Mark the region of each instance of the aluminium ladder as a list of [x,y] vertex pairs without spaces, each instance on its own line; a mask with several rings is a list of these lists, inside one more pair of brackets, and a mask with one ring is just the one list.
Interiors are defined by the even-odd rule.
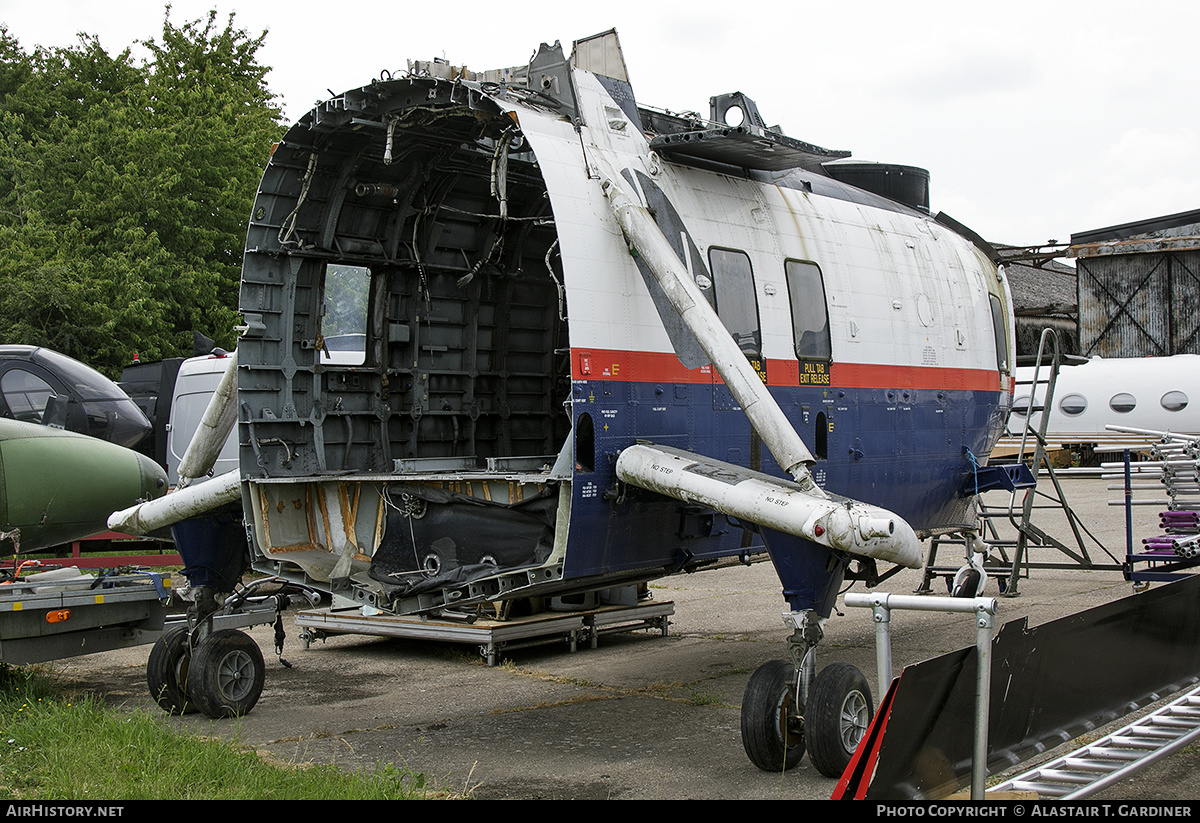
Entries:
[[[1015,462],[1027,464],[1034,475],[1043,470],[1051,488],[1044,490],[1022,484],[1013,489],[1007,506],[989,507],[978,496],[978,514],[983,523],[980,535],[1001,557],[985,564],[987,576],[997,578],[1002,596],[1018,596],[1019,578],[1028,576],[1031,569],[1082,569],[1123,571],[1123,566],[1081,521],[1069,504],[1054,466],[1047,454],[1048,426],[1057,378],[1062,361],[1057,333],[1050,329],[1043,329],[1032,380],[1019,382],[1030,390],[1022,415],[1024,423]],[[939,542],[964,543],[949,536],[934,537],[919,593],[930,593],[932,578],[939,576],[953,578],[956,569],[935,566]],[[1037,511],[1056,511],[1061,513],[1072,536],[1061,541],[1033,522]],[[1058,563],[1045,559],[1031,560],[1030,549],[1036,549],[1043,558],[1048,549],[1064,556]],[[1089,546],[1107,555],[1111,563],[1097,563]],[[1002,521],[1008,523],[1011,536],[1001,537],[995,525]]]
[[1098,741],[990,788],[988,792],[1034,792],[1042,799],[1068,800],[1085,798],[1110,785],[1124,779],[1143,767],[1184,747],[1200,737],[1200,687],[1196,687],[1169,704],[1135,721]]
[[[1010,572],[1003,594],[1016,597],[1019,578],[1032,568],[1051,569],[1083,569],[1124,571],[1121,563],[1080,520],[1069,504],[1053,463],[1047,455],[1048,426],[1055,397],[1055,388],[1063,357],[1060,353],[1058,334],[1050,328],[1043,330],[1039,343],[1037,359],[1029,389],[1029,400],[1023,416],[1026,422],[1021,438],[1017,461],[1029,460],[1034,474],[1044,470],[1053,490],[1027,489],[1024,495],[1017,516],[1017,494],[1014,489],[1006,511],[988,511],[986,506],[980,505],[982,518],[1006,518],[1016,533],[1015,541],[998,541],[1015,549]],[[1053,536],[1032,522],[1034,510],[1060,510],[1073,537],[1073,546]],[[1030,548],[1055,550],[1066,558],[1067,562],[1030,561]],[[1113,561],[1107,564],[1096,563],[1089,550],[1089,543]],[[1048,365],[1049,375],[1043,379],[1040,373],[1044,364]],[[1036,428],[1032,417],[1039,412]],[[1039,404],[1038,392],[1044,386]],[[1032,438],[1033,450],[1027,448]]]

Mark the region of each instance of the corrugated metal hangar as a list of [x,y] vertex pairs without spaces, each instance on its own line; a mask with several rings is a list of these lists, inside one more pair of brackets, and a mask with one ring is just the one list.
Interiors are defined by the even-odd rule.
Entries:
[[1073,234],[1068,254],[1077,259],[1079,330],[1079,353],[1085,356],[1122,357],[1165,356],[1184,353],[1200,354],[1200,210],[1191,211]]
[[[1035,247],[996,246],[1008,272],[1016,311],[1018,356],[1035,356],[1042,328],[1058,329],[1063,354],[1111,358],[1158,357],[1184,353],[1200,354],[1200,209],[1072,234],[1070,244],[1050,243]],[[1054,258],[1076,258],[1075,267],[1062,264]]]

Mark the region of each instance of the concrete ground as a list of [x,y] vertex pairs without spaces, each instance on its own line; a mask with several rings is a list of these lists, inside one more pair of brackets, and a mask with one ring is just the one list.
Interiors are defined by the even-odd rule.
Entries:
[[[612,799],[828,799],[836,781],[820,776],[807,760],[785,774],[762,773],[749,762],[741,745],[739,705],[749,676],[762,662],[785,657],[781,588],[769,563],[670,578],[651,585],[654,599],[676,604],[669,637],[646,631],[602,638],[599,647],[572,653],[561,644],[514,651],[501,666],[487,668],[473,646],[341,635],[302,649],[290,618],[284,658],[294,665],[286,669],[273,657],[270,627],[252,630],[268,660],[266,686],[257,707],[243,719],[215,722],[199,714],[167,720],[178,729],[239,741],[280,762],[331,763],[353,771],[386,762],[427,774],[441,788],[479,798]],[[1019,583],[1020,597],[1001,599],[999,623],[1027,615],[1035,625],[1133,593],[1119,571],[1035,569]],[[55,664],[67,679],[127,710],[155,710],[144,681],[148,646],[123,652],[80,657]],[[906,613],[892,617],[894,668],[975,643],[972,620],[935,613]],[[1089,529],[1118,559],[1124,555],[1124,510],[1106,504],[1122,497],[1099,479],[1065,479],[1066,497]],[[820,665],[839,660],[859,666],[875,689],[874,627],[867,610],[843,609],[827,624]],[[1195,754],[1183,754],[1108,794],[1132,799],[1200,797],[1196,780],[1183,778],[1196,764]],[[1134,507],[1135,537],[1157,532],[1157,507]],[[921,571],[905,571],[881,588],[908,594],[920,584]],[[1070,534],[1065,525],[1046,511],[1034,521],[1059,538]],[[1090,543],[1094,562],[1114,562]],[[939,561],[958,565],[954,550],[945,550]],[[993,493],[988,501],[995,506],[1008,500]],[[998,595],[994,581],[984,594]]]

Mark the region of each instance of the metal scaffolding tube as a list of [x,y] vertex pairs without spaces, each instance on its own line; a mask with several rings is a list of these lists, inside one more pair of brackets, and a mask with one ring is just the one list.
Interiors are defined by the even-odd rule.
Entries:
[[890,633],[891,611],[898,610],[973,614],[976,619],[976,647],[977,655],[975,733],[972,772],[971,799],[983,800],[987,773],[987,753],[992,659],[991,644],[999,602],[994,598],[979,597],[973,598],[936,597],[882,593],[847,593],[844,598],[845,607],[871,608],[876,628],[877,674],[879,693],[884,694],[892,679],[891,640]]

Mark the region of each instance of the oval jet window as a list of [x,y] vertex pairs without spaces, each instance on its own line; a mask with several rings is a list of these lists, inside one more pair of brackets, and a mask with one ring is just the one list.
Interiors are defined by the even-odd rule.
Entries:
[[1174,412],[1183,410],[1187,405],[1189,401],[1187,395],[1181,391],[1170,391],[1162,396],[1160,403],[1165,410]]
[[1060,401],[1059,409],[1066,415],[1071,416],[1077,416],[1083,413],[1087,407],[1087,402],[1085,397],[1079,394],[1069,394]]
[[1109,405],[1112,410],[1119,413],[1128,413],[1134,410],[1136,406],[1136,400],[1133,395],[1126,393],[1120,393],[1113,396],[1110,400]]
[[1025,417],[1030,401],[1030,396],[1022,396],[1015,399],[1013,403],[1012,412]]

